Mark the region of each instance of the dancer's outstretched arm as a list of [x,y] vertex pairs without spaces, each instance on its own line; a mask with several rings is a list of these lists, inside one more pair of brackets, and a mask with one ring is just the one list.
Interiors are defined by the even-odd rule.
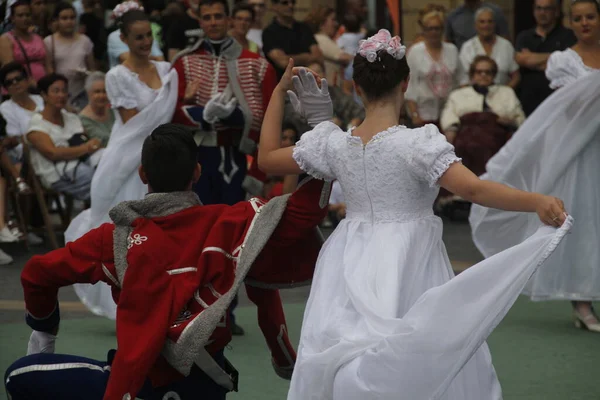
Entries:
[[[294,147],[280,148],[285,99],[288,94],[295,110],[307,119],[308,124],[313,128],[320,123],[332,119],[333,109],[326,80],[321,78],[312,71],[304,68],[294,68],[293,60],[290,58],[286,71],[273,93],[263,121],[259,146],[258,161],[259,167],[263,172],[276,175],[300,174],[302,171],[292,157]],[[293,87],[297,93],[292,92]]]
[[468,201],[487,207],[501,209],[509,211],[530,212],[536,212],[542,222],[548,225],[557,227],[562,225],[567,215],[563,203],[560,199],[550,196],[518,190],[499,183],[480,179],[461,163],[453,163],[439,180],[441,186]]
[[265,173],[279,175],[296,174],[301,174],[302,171],[292,157],[294,146],[281,148],[281,143],[282,125],[284,113],[285,99],[287,95],[287,91],[293,88],[292,82],[293,70],[293,61],[291,58],[284,74],[273,92],[263,120],[259,144],[258,159],[259,168]]

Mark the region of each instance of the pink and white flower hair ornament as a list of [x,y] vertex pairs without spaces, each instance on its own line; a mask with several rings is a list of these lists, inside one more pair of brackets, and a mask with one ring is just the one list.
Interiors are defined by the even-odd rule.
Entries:
[[359,43],[359,48],[358,53],[370,62],[374,62],[378,57],[378,51],[385,51],[397,60],[401,60],[406,55],[406,48],[403,44],[402,46],[400,37],[396,36],[392,37],[389,31],[385,29],[381,29],[377,34],[365,40],[361,40]]
[[113,18],[118,20],[119,19],[126,13],[133,10],[141,10],[143,11],[144,9],[140,4],[134,1],[127,1],[118,5],[113,9],[112,16]]

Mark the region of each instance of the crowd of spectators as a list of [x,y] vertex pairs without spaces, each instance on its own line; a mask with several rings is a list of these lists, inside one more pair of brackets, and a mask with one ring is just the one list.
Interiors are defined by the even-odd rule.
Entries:
[[[3,122],[0,165],[0,242],[14,242],[26,236],[32,243],[36,237],[23,233],[29,227],[9,228],[16,214],[7,208],[7,184],[23,195],[31,194],[31,189],[22,172],[24,163],[30,163],[44,188],[64,192],[84,201],[89,198],[90,183],[103,148],[107,146],[116,117],[106,93],[104,73],[135,56],[129,52],[145,39],[134,35],[125,39],[111,10],[118,5],[115,1],[81,0],[70,2],[47,0],[10,0],[1,6],[4,17],[0,39],[0,81],[4,101],[0,106]],[[501,8],[489,1],[467,0],[451,12],[436,4],[426,5],[420,12],[420,35],[410,42],[407,55],[411,73],[404,124],[416,127],[429,123],[436,124],[462,155],[466,164],[479,173],[486,160],[493,155],[543,100],[553,92],[543,72],[550,53],[570,47],[577,41],[572,32],[561,24],[559,0],[535,0],[533,11],[537,26],[519,33],[513,46],[506,18]],[[245,49],[267,59],[280,78],[291,57],[296,65],[309,67],[327,77],[334,106],[334,121],[345,129],[360,124],[364,115],[362,104],[352,84],[353,59],[361,39],[377,31],[368,22],[368,9],[365,0],[347,0],[343,10],[317,5],[302,22],[296,19],[296,0],[248,0],[234,5],[229,16],[229,35]],[[152,29],[150,61],[174,62],[182,51],[194,46],[202,35],[200,5],[202,0],[133,0],[148,14]],[[292,144],[308,127],[287,105],[285,139]],[[265,197],[294,189],[281,177],[271,177]],[[343,197],[338,187],[332,209],[336,219],[344,216]],[[23,160],[23,144],[31,149],[31,159]],[[0,265],[12,259],[0,250]],[[265,17],[269,10],[273,16],[270,21]]]

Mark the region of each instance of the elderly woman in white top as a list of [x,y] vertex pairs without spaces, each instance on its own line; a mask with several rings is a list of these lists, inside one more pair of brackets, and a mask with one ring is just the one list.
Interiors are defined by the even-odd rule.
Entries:
[[468,69],[471,85],[456,90],[451,93],[442,113],[440,123],[442,131],[446,136],[449,142],[454,144],[458,156],[463,158],[463,164],[478,175],[484,174],[487,162],[506,142],[514,130],[524,122],[525,116],[520,103],[514,91],[507,86],[494,84],[494,79],[498,70],[496,62],[489,56],[477,56]]
[[101,147],[106,147],[111,133],[112,128],[115,122],[115,116],[110,106],[105,84],[105,74],[98,71],[89,75],[86,80],[85,87],[89,101],[88,105],[79,113],[79,117],[86,133],[88,137],[96,138],[101,141]]
[[497,35],[495,30],[496,24],[493,10],[486,7],[482,7],[475,13],[475,24],[477,35],[463,44],[461,48],[459,56],[463,70],[461,84],[465,85],[469,83],[469,77],[467,73],[469,68],[476,56],[481,55],[486,55],[492,58],[496,62],[498,69],[495,80],[495,84],[506,85],[515,89],[520,81],[519,67],[514,58],[515,51],[513,45],[507,40]]
[[427,123],[438,123],[441,111],[449,94],[459,83],[461,69],[458,57],[458,50],[455,45],[443,42],[444,23],[445,17],[442,12],[434,10],[423,15],[419,22],[422,28],[424,41],[417,43],[409,49],[407,59],[411,72],[408,89],[405,96],[408,111],[414,126],[421,126]]

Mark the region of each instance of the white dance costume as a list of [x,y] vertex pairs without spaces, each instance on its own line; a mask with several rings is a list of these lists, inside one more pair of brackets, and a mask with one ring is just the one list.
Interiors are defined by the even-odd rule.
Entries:
[[[554,300],[600,300],[600,196],[600,182],[597,178],[600,168],[600,72],[587,67],[575,51],[569,49],[551,54],[546,73],[554,88],[563,86],[542,103],[500,151],[487,163],[486,172],[481,178],[504,183],[517,188],[555,196],[563,200],[567,209],[577,221],[576,227],[548,263],[530,281],[523,292],[535,301]],[[473,205],[470,218],[474,242],[485,256],[490,256],[520,242],[534,232],[538,223],[534,215],[506,212]]]
[[294,159],[303,170],[318,178],[340,181],[347,207],[347,216],[328,239],[320,253],[303,323],[298,356],[288,396],[288,400],[497,400],[503,397],[485,340],[507,312],[531,275],[550,255],[571,226],[571,218],[559,229],[539,226],[538,231],[523,243],[478,264],[455,278],[442,239],[442,221],[432,213],[432,206],[439,190],[438,181],[451,164],[458,161],[452,147],[433,124],[417,129],[394,127],[378,134],[365,146],[359,138],[327,121],[302,136],[294,151]]
[[[82,212],[73,220],[65,233],[66,242],[75,240],[104,223],[109,222],[108,211],[122,201],[142,199],[147,192],[147,187],[141,181],[138,175],[138,170],[141,160],[142,143],[157,126],[171,121],[175,109],[178,87],[177,73],[170,71],[170,64],[165,62],[153,62],[162,81],[162,89],[151,89],[139,79],[138,75],[121,65],[110,70],[106,77],[106,89],[112,108],[136,109],[140,112],[124,124],[115,110],[116,118],[107,147],[92,180],[91,189],[91,208]],[[75,285],[75,291],[82,301],[94,314],[116,319],[116,306],[109,286],[101,282],[95,285],[81,284]]]

